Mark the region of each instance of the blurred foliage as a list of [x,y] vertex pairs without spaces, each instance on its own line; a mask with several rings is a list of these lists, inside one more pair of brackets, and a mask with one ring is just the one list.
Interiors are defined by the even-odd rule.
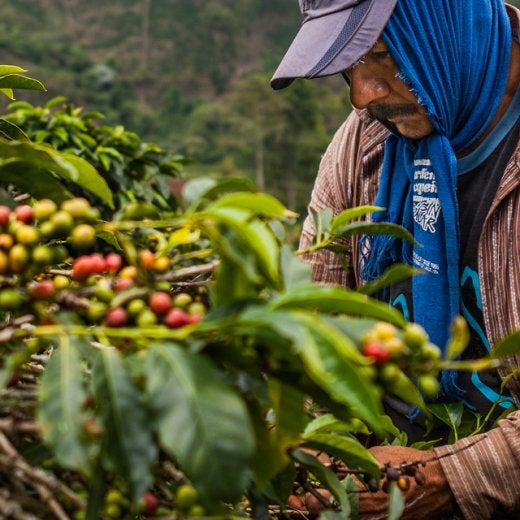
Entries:
[[[65,98],[57,97],[50,101],[44,107],[35,106],[25,101],[15,102],[9,105],[9,111],[2,119],[21,129],[34,144],[51,145],[55,149],[84,159],[90,163],[105,180],[109,189],[114,195],[115,210],[128,210],[129,204],[139,202],[146,202],[164,210],[175,208],[176,203],[169,180],[178,177],[188,161],[185,157],[168,153],[155,144],[142,141],[138,135],[127,130],[122,125],[112,126],[98,124],[103,119],[103,115],[97,112],[85,112],[80,108],[66,102]],[[90,197],[105,216],[111,215],[114,207],[98,197],[94,199]],[[79,188],[71,183],[63,197],[54,192],[54,200],[59,200],[77,193],[83,195],[84,187]],[[31,179],[32,186],[24,187],[33,193],[34,184],[38,179]],[[39,180],[43,182],[50,182],[39,171]]]
[[[287,91],[273,92],[268,82],[301,22],[296,1],[276,0],[115,0],[109,4],[101,0],[4,0],[0,25],[0,46],[5,62],[18,63],[43,80],[48,90],[43,103],[63,94],[76,107],[104,113],[106,125],[121,125],[163,148],[174,150],[195,160],[189,171],[218,177],[236,175],[248,178],[278,197],[293,210],[303,214],[309,197],[310,187],[326,144],[349,110],[346,88],[338,78],[297,82]],[[20,92],[19,99],[42,104],[42,97]]]

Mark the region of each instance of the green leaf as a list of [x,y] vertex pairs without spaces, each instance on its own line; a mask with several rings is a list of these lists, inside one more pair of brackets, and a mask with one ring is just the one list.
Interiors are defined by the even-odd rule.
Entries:
[[301,432],[304,428],[308,420],[307,416],[304,410],[304,405],[305,397],[302,393],[288,385],[271,378],[268,382],[269,393],[271,398],[274,418],[273,430],[280,443],[289,445],[299,441]]
[[450,331],[450,339],[446,348],[446,359],[450,360],[458,358],[467,347],[469,343],[471,334],[467,321],[461,316],[456,316],[453,321]]
[[4,185],[12,185],[18,188],[19,192],[27,192],[37,199],[44,198],[49,198],[59,204],[65,200],[71,198],[72,195],[59,180],[48,171],[40,169],[33,162],[15,161],[0,166],[0,182]]
[[343,211],[333,218],[330,225],[330,233],[335,234],[339,233],[344,228],[353,220],[360,217],[364,216],[375,211],[379,211],[384,209],[376,206],[360,206],[358,207],[350,208]]
[[413,276],[412,275],[420,275],[423,271],[414,268],[406,264],[393,264],[378,278],[372,282],[364,284],[357,289],[361,294],[372,295],[378,292],[384,288]]
[[362,423],[359,419],[353,418],[348,421],[340,421],[333,414],[324,413],[324,414],[317,416],[313,421],[308,424],[303,432],[304,437],[319,433],[330,433],[334,432],[357,433],[370,434],[370,432],[364,423]]
[[8,74],[0,77],[0,88],[5,89],[26,89],[33,90],[46,91],[46,89],[41,82],[32,78],[18,74]]
[[28,141],[30,140],[25,133],[17,126],[15,124],[11,123],[4,119],[0,118],[0,136],[7,140]]
[[295,308],[316,310],[320,312],[337,313],[345,313],[387,321],[402,327],[406,322],[401,313],[387,304],[371,298],[366,295],[340,287],[322,286],[310,284],[295,287],[275,298],[270,302],[269,307],[273,309],[290,309]]
[[412,235],[406,229],[401,226],[396,224],[386,223],[358,222],[353,222],[336,231],[334,235],[334,239],[355,235],[387,235],[402,239],[415,244],[416,242]]
[[303,437],[307,446],[311,448],[323,451],[328,454],[340,459],[351,469],[361,469],[366,471],[376,478],[380,478],[380,473],[379,464],[377,460],[358,440],[342,435],[330,433],[314,433]]
[[188,477],[198,485],[200,491],[208,496],[225,500],[234,500],[242,494],[250,478],[249,470],[254,450],[254,438],[252,426],[246,407],[234,389],[227,384],[213,365],[201,354],[193,354],[172,343],[153,343],[147,352],[147,387],[149,398],[157,413],[159,438],[162,448],[177,460]]
[[274,329],[278,334],[290,340],[292,344],[292,349],[302,360],[307,374],[320,388],[324,390],[337,402],[349,405],[355,416],[367,422],[375,433],[383,433],[380,420],[382,414],[381,405],[375,388],[361,373],[358,366],[349,361],[361,356],[350,340],[335,327],[309,312],[287,312],[265,313],[265,311],[252,309],[244,313],[244,317],[256,323],[258,327]]
[[79,157],[69,154],[62,153],[53,157],[54,161],[62,167],[57,173],[65,178],[67,178],[79,186],[97,196],[103,202],[107,204],[110,208],[114,207],[112,191],[110,189],[106,181],[95,169],[91,164]]
[[392,482],[390,486],[389,493],[389,501],[388,520],[399,520],[404,512],[405,504],[405,500],[404,495],[398,487],[395,482]]
[[312,273],[311,266],[300,258],[296,256],[288,246],[282,246],[281,251],[281,262],[280,262],[282,273],[282,279],[285,285],[285,289],[288,290],[299,285],[307,285],[311,283],[312,279]]
[[324,236],[328,234],[327,231],[331,224],[333,216],[331,208],[326,208],[318,212],[311,208],[310,209],[314,228],[315,232],[315,236],[314,240],[319,244],[323,240]]
[[99,351],[92,370],[92,381],[94,394],[97,402],[102,403],[99,410],[105,431],[103,460],[111,463],[111,469],[128,483],[133,503],[136,505],[143,494],[152,483],[151,468],[156,459],[157,453],[152,433],[152,425],[145,410],[141,394],[133,383],[120,355],[115,349],[106,348]]
[[207,207],[206,211],[210,212],[215,209],[220,208],[236,208],[245,210],[254,215],[261,215],[265,217],[277,217],[296,216],[294,213],[286,209],[282,203],[272,196],[264,193],[240,193],[233,193],[222,196]]
[[409,403],[413,404],[418,407],[424,410],[425,406],[424,401],[421,394],[414,383],[406,376],[404,372],[400,372],[400,373],[396,381],[392,383],[391,389],[390,393],[400,398]]
[[297,449],[292,452],[291,455],[295,461],[304,466],[317,477],[321,484],[331,492],[338,503],[345,518],[349,518],[350,514],[350,503],[345,490],[333,471],[326,467],[316,458],[309,454]]
[[27,70],[15,65],[0,65],[0,76],[5,76],[11,74],[19,74],[27,72]]
[[450,403],[428,404],[427,407],[430,412],[444,423],[449,426],[452,432],[456,434],[461,422],[463,415],[464,407],[462,402],[457,402],[455,403]]
[[76,344],[79,340],[73,337],[64,339],[51,357],[41,378],[39,388],[38,420],[41,426],[45,442],[51,447],[59,463],[69,468],[88,473],[90,465],[84,438],[83,424],[84,414],[83,409],[86,398],[86,393],[82,383],[81,361]]
[[505,337],[495,344],[492,355],[493,358],[500,358],[511,355],[516,354],[520,351],[520,329]]
[[112,194],[104,178],[86,161],[71,154],[60,153],[48,145],[29,142],[8,142],[0,138],[0,156],[4,161],[4,163],[17,161],[30,162],[36,167],[49,170],[58,176],[73,182],[94,194],[111,207],[113,207],[113,201]]

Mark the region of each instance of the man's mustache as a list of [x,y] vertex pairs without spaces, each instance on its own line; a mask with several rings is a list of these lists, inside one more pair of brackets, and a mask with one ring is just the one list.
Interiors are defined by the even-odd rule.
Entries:
[[418,113],[418,110],[416,106],[412,104],[408,104],[392,105],[384,104],[378,103],[380,104],[371,104],[366,108],[371,117],[377,120],[388,120],[396,117],[414,115]]

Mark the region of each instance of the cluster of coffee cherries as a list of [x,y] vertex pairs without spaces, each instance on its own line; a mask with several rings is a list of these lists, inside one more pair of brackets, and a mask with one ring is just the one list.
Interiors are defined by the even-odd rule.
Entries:
[[[12,209],[0,204],[0,314],[11,319],[24,313],[36,316],[44,323],[49,323],[59,309],[74,310],[86,323],[112,327],[163,325],[170,328],[177,328],[198,323],[207,311],[203,300],[203,287],[192,291],[174,292],[170,283],[161,276],[172,269],[172,259],[166,254],[159,253],[148,243],[137,249],[133,263],[129,263],[121,252],[109,251],[99,252],[98,228],[100,224],[99,213],[85,198],[77,197],[65,201],[59,205],[49,199],[38,200],[33,205],[21,204]],[[110,248],[103,242],[105,250]]]
[[391,391],[393,387],[399,383],[399,379],[404,377],[403,370],[415,378],[418,386],[425,397],[433,397],[437,395],[439,390],[439,383],[436,376],[437,366],[441,356],[441,350],[429,341],[429,337],[423,327],[415,323],[408,323],[402,331],[390,323],[384,322],[378,322],[361,338],[361,351],[370,363],[363,369],[370,379],[378,381],[382,387]]
[[[206,512],[204,508],[199,502],[199,495],[196,489],[190,483],[181,483],[174,486],[169,482],[164,484],[168,491],[168,500],[162,500],[162,494],[154,490],[148,491],[143,495],[139,502],[139,518],[145,517],[192,518],[205,516]],[[115,488],[107,490],[104,499],[104,513],[107,518],[114,519],[128,518],[131,513],[131,505],[129,501],[121,491]],[[75,515],[75,520],[84,520],[86,511],[80,510]],[[81,494],[84,490],[78,485],[78,492]],[[171,507],[173,502],[175,509]]]

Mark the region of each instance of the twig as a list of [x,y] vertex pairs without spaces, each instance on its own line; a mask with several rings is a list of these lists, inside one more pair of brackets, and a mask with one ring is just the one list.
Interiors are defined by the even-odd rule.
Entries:
[[4,433],[0,432],[0,451],[5,454],[0,456],[0,465],[10,469],[10,471],[16,470],[19,476],[28,484],[36,487],[39,495],[44,499],[58,519],[63,520],[68,519],[68,517],[59,505],[52,495],[52,492],[59,493],[66,497],[74,505],[79,508],[85,508],[85,501],[64,484],[58,480],[46,474],[42,471],[31,467],[19,453],[11,443]]
[[206,264],[194,266],[189,267],[176,270],[166,274],[160,278],[167,281],[175,281],[181,279],[199,275],[213,272],[217,268],[220,263],[220,260],[215,260]]

